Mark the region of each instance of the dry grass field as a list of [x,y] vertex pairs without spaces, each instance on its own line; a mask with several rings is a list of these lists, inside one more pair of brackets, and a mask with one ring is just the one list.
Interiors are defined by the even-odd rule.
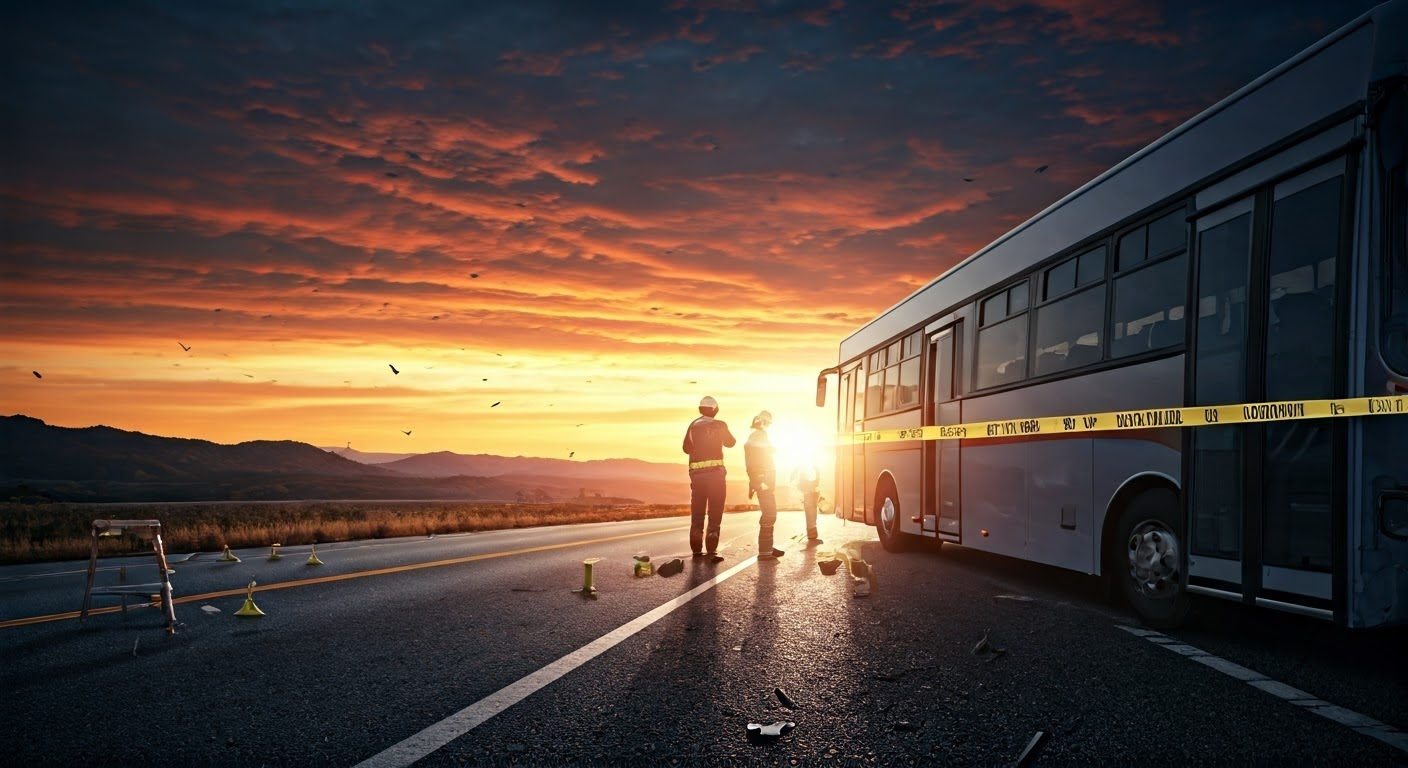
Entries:
[[[274,543],[292,545],[581,523],[617,521],[688,515],[687,505],[618,505],[575,503],[388,502],[292,502],[243,503],[239,502],[96,505],[56,503],[46,504],[0,503],[0,565],[88,558],[93,519],[160,519],[166,551],[177,553],[266,546]],[[149,545],[129,537],[101,540],[100,555],[117,555],[129,552],[150,552]],[[749,505],[728,506],[729,513],[749,510]]]

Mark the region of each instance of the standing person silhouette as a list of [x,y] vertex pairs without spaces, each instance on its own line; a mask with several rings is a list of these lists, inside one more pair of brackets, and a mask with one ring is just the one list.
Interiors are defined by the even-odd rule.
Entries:
[[818,537],[817,520],[819,493],[819,473],[815,459],[808,459],[794,467],[791,478],[792,485],[801,492],[804,510],[807,535],[808,546],[821,544],[822,540]]
[[774,450],[766,429],[773,421],[771,413],[765,410],[758,413],[751,422],[753,430],[745,445],[745,461],[750,483],[750,498],[756,493],[761,511],[759,521],[758,560],[773,560],[784,555],[784,551],[773,548],[774,528],[777,516],[776,497],[776,478]]
[[[683,442],[683,451],[689,455],[689,471],[691,486],[691,518],[689,538],[693,556],[697,558],[707,556],[717,561],[722,559],[717,552],[726,495],[726,471],[723,459],[723,448],[736,446],[736,440],[725,422],[715,418],[720,407],[712,396],[704,396],[697,407],[701,415],[688,426]],[[705,525],[706,510],[708,518],[707,531]]]

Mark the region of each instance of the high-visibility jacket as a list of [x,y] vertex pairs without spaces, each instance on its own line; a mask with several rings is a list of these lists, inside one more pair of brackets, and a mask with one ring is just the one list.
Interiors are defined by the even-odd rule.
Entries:
[[745,444],[745,462],[751,487],[756,490],[776,490],[774,448],[765,429],[754,429]]
[[700,416],[689,425],[683,440],[683,452],[690,456],[689,471],[691,475],[710,472],[721,472],[726,474],[723,458],[723,448],[736,446],[736,440],[725,422],[706,416]]

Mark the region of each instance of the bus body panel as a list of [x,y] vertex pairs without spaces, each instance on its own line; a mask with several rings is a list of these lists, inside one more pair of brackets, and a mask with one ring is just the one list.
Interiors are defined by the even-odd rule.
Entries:
[[[880,478],[887,474],[893,476],[900,496],[901,522],[906,523],[909,516],[917,514],[920,507],[921,444],[917,442],[884,443],[863,445],[864,467],[861,473],[865,483],[858,489],[857,502],[849,512],[849,519],[861,521],[868,525],[875,524],[875,498]],[[921,409],[916,408],[909,411],[868,419],[864,423],[866,430],[880,430],[901,429],[920,426]],[[918,533],[918,524],[914,524],[913,531]]]

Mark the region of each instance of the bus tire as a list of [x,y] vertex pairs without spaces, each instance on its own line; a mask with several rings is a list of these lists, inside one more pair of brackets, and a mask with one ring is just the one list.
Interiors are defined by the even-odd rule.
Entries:
[[1117,591],[1147,626],[1161,630],[1178,628],[1186,618],[1189,608],[1185,568],[1186,559],[1185,544],[1178,535],[1179,505],[1177,495],[1169,488],[1151,488],[1141,492],[1124,505],[1120,515],[1118,535],[1113,541],[1110,561]]
[[876,500],[876,524],[879,538],[883,548],[889,552],[901,552],[908,548],[909,536],[900,530],[900,508],[897,494],[892,481],[886,480],[879,490]]

